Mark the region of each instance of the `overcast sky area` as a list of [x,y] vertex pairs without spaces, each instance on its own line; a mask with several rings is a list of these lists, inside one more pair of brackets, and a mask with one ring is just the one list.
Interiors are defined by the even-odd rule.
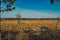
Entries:
[[55,18],[59,17],[60,19],[60,3],[56,2],[55,1],[54,5],[51,5],[50,0],[16,0],[16,1],[13,6],[17,7],[16,8],[15,10],[8,12],[1,12],[0,14],[2,19],[3,18],[16,18],[15,14],[16,15],[18,13],[23,16],[21,17],[24,18]]

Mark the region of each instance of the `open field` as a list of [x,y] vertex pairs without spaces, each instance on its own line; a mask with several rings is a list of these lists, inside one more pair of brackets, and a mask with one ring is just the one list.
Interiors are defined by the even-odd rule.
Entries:
[[12,31],[15,32],[16,31],[20,33],[17,35],[17,39],[15,40],[23,40],[21,39],[25,40],[29,40],[26,38],[28,38],[28,34],[24,33],[24,29],[25,31],[28,27],[29,28],[32,30],[37,32],[38,34],[40,31],[40,27],[44,27],[48,28],[50,33],[54,34],[53,37],[58,30],[59,33],[57,33],[59,36],[60,30],[60,18],[59,20],[53,19],[19,19],[21,20],[15,19],[2,19],[0,23],[0,30],[8,31]]
[[[48,20],[49,19],[45,20],[37,20],[39,19],[35,20],[34,19],[30,20],[26,20],[28,19],[24,20],[13,20],[9,19],[11,20],[3,20],[1,21],[1,25],[5,26],[4,29],[6,27],[5,31],[6,30],[8,29],[9,31],[9,27],[6,26],[15,25],[15,26],[17,30],[20,26],[20,28],[28,28],[26,27],[34,28],[38,28],[43,26],[53,29],[55,29],[57,25],[57,29],[60,29],[60,20],[58,20],[54,19],[56,20],[52,19]],[[18,21],[19,23],[19,27],[18,26]],[[58,21],[58,23],[56,22]],[[14,27],[13,26],[13,28],[14,28]],[[2,28],[1,27],[1,29],[2,29]]]

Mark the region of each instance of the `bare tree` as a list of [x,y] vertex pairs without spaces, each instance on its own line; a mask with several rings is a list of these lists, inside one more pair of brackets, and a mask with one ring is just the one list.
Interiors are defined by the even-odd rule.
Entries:
[[21,15],[18,13],[15,15],[18,20],[17,23],[20,24],[20,21]]

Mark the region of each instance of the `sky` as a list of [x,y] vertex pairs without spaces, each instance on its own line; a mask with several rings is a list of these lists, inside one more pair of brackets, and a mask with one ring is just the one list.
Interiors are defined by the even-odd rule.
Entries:
[[60,19],[60,3],[55,1],[53,5],[50,3],[50,0],[16,0],[16,1],[13,6],[17,7],[16,8],[15,10],[8,12],[6,12],[2,13],[4,12],[0,13],[2,19],[3,18],[16,18],[17,13],[19,13],[21,16],[21,18],[55,18],[59,17]]

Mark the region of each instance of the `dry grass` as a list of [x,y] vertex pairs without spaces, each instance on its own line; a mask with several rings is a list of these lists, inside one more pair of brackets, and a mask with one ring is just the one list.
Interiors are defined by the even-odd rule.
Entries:
[[[17,20],[2,20],[0,26],[0,30],[11,31],[19,31],[20,32],[18,36],[17,34],[17,40],[20,40],[24,38],[24,29],[29,28],[33,29],[37,29],[37,31],[41,30],[39,28],[43,26],[47,27],[48,29],[53,30],[55,31],[56,29],[57,20],[22,20],[18,21],[21,23],[19,25]],[[59,22],[57,26],[58,31],[60,28],[60,19]],[[55,32],[52,31],[53,35]],[[24,39],[29,40],[27,38]]]
[[[20,20],[20,24],[18,26],[17,20],[3,20],[2,22],[1,20],[1,25],[6,27],[4,27],[6,31],[7,28],[9,30],[10,26],[14,25],[13,26],[12,28],[14,29],[16,26],[16,29],[23,28],[28,28],[26,27],[34,28],[38,28],[42,26],[49,27],[47,28],[55,29],[56,28],[57,20]],[[60,19],[59,22],[57,26],[58,29],[60,29]],[[7,27],[8,25],[9,27]],[[1,27],[1,29],[2,29],[2,28]]]

